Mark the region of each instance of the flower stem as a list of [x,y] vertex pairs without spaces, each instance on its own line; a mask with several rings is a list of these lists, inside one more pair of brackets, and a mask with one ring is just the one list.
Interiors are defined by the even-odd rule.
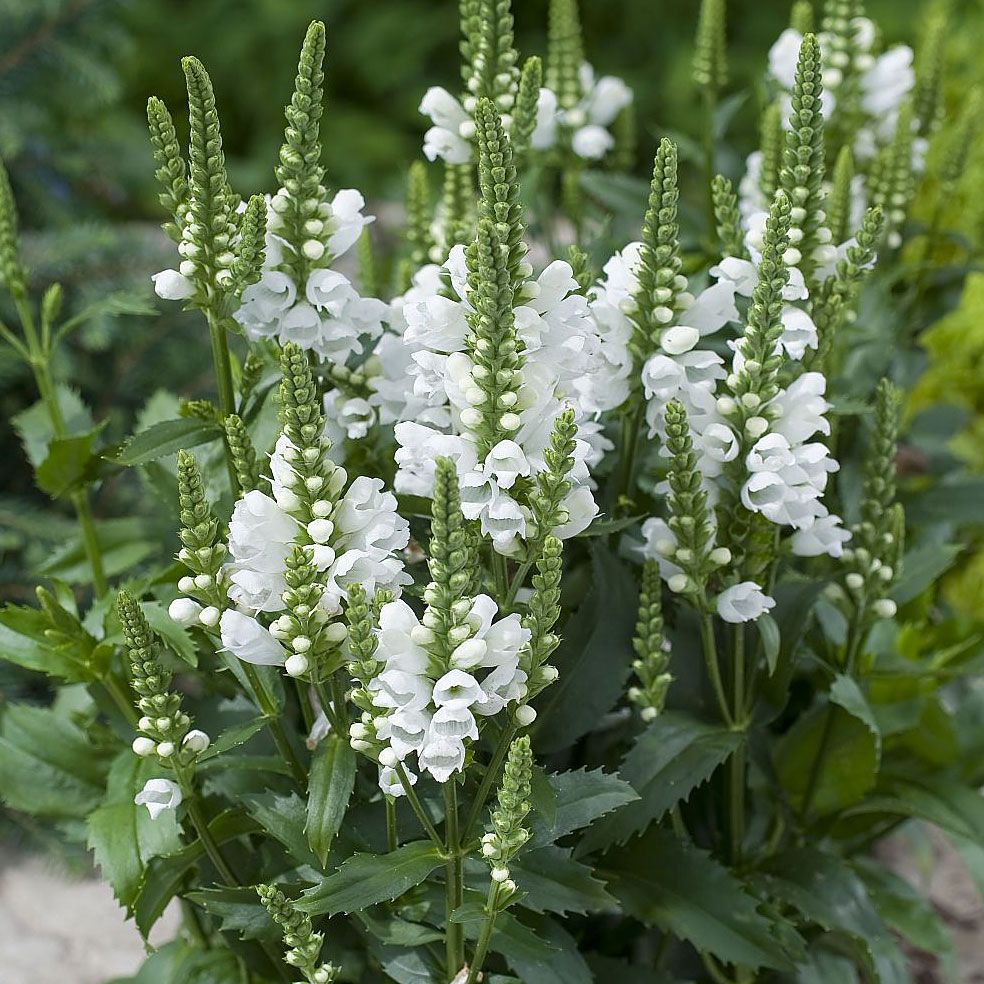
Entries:
[[479,789],[470,809],[462,830],[464,841],[470,840],[473,828],[480,818],[483,809],[489,794],[497,778],[503,762],[508,752],[516,727],[515,723],[511,723],[504,728],[492,759],[485,771]]
[[490,943],[498,911],[498,899],[500,888],[500,884],[492,880],[489,890],[484,917],[476,944],[474,955],[470,965],[465,984],[475,984],[478,980]]
[[464,963],[464,942],[462,925],[453,921],[454,912],[461,906],[463,899],[463,869],[461,851],[456,783],[452,780],[444,783],[446,848],[447,854],[445,887],[446,901],[446,928],[445,932],[446,952],[446,967],[448,979],[452,979],[457,975]]
[[509,605],[510,584],[507,558],[497,552],[493,548],[491,559],[492,571],[494,580],[496,600],[501,612]]
[[610,509],[613,516],[622,498],[630,497],[634,487],[634,479],[640,432],[646,404],[641,403],[634,410],[625,413],[622,418],[622,430],[618,477],[610,498]]
[[188,803],[188,817],[208,857],[224,882],[230,886],[237,886],[241,883],[222,853],[220,848],[211,833],[195,792],[188,783],[182,783],[186,788]]
[[[219,406],[223,419],[236,411],[235,394],[232,377],[230,354],[226,330],[221,321],[210,309],[205,311],[210,336],[213,364],[219,399]],[[226,451],[226,460],[233,496],[238,496],[240,489],[237,473],[229,451],[228,444],[223,437],[223,441]]]
[[387,840],[387,849],[390,853],[396,850],[399,845],[396,808],[395,799],[390,796],[385,796],[385,809]]
[[[745,807],[746,760],[744,742],[734,752],[729,762],[729,808],[730,853],[732,864],[736,865],[740,863],[744,839]],[[747,724],[745,720],[745,638],[744,625],[735,625],[734,642],[733,706],[732,714],[735,727],[745,728]]]
[[139,719],[138,713],[135,707],[133,698],[129,695],[125,684],[114,674],[110,670],[100,681],[106,691],[129,724],[135,728]]
[[703,654],[709,677],[723,721],[731,728],[734,724],[734,720],[731,714],[725,692],[719,666],[712,618],[710,612],[705,609],[702,614],[701,625],[701,638]]
[[410,781],[402,762],[398,762],[393,768],[399,777],[408,801],[427,835],[443,853],[445,848],[444,843],[423,807]]
[[295,779],[304,788],[307,783],[307,774],[287,736],[279,717],[278,710],[255,666],[247,662],[242,662],[243,669],[252,690],[254,698],[265,719],[273,740]]

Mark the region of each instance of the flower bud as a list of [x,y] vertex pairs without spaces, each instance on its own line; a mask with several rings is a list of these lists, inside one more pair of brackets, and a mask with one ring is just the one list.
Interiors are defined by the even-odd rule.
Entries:
[[287,658],[285,662],[285,670],[288,675],[292,677],[299,677],[307,671],[309,664],[307,657],[299,653],[295,653]]
[[153,753],[156,749],[156,745],[154,741],[148,737],[142,736],[138,736],[132,743],[132,749],[135,754],[141,757],[145,757]]
[[182,746],[195,753],[200,753],[206,751],[210,744],[210,738],[206,732],[196,729],[187,733],[182,742]]

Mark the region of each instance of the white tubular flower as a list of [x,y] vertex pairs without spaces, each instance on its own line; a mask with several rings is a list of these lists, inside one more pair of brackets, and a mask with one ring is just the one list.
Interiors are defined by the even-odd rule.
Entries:
[[414,639],[415,632],[421,629],[420,621],[409,605],[400,600],[386,603],[381,609],[379,616],[378,643],[377,652],[378,658],[385,662],[386,667],[403,671],[415,675],[424,674],[428,664],[428,657],[426,652]]
[[163,778],[148,779],[143,788],[134,798],[134,804],[146,806],[152,820],[156,820],[163,812],[176,809],[182,803],[182,793],[180,787],[173,781]]
[[185,300],[191,297],[195,290],[193,282],[176,270],[167,269],[152,276],[155,293],[164,300]]
[[745,581],[728,588],[716,598],[716,606],[718,614],[724,621],[737,624],[755,620],[775,607],[775,600],[764,594],[755,582]]
[[556,94],[552,90],[545,88],[541,88],[538,96],[536,118],[534,129],[530,139],[530,146],[536,150],[548,150],[555,145],[557,137],[558,113],[558,102]]
[[429,772],[438,783],[446,783],[452,774],[463,770],[465,759],[465,747],[462,739],[435,737],[429,741],[420,754],[418,758],[421,768]]
[[357,242],[365,227],[375,221],[375,217],[363,215],[362,211],[365,206],[365,199],[357,189],[340,189],[331,201],[329,224],[331,232],[328,242],[328,251],[334,259],[345,253]]
[[571,145],[575,154],[582,158],[589,160],[601,160],[614,145],[615,141],[611,134],[602,125],[590,124],[574,130]]
[[221,615],[220,632],[224,649],[242,661],[257,665],[284,665],[287,655],[286,650],[269,631],[254,618],[233,609],[228,609]]
[[[379,772],[379,786],[383,793],[394,798],[406,795],[406,791],[402,779],[394,767],[382,766]],[[417,783],[417,775],[404,767],[404,773],[411,787]]]
[[458,99],[442,87],[431,87],[426,92],[418,109],[421,114],[430,118],[434,125],[425,134],[423,151],[428,160],[433,161],[440,158],[449,164],[466,164],[471,158],[472,150],[470,140],[473,124],[471,118]]
[[204,731],[197,729],[193,729],[186,734],[182,741],[182,746],[195,753],[199,754],[207,750],[211,742],[209,735]]
[[387,669],[371,682],[369,688],[374,706],[384,709],[411,711],[423,710],[430,703],[432,694],[432,683],[425,676],[396,669]]
[[829,514],[817,517],[813,523],[807,527],[796,531],[790,541],[791,548],[794,555],[808,557],[827,555],[834,558],[842,557],[844,546],[851,540],[851,533],[843,528],[841,518],[835,515]]
[[474,741],[478,739],[479,735],[477,723],[473,714],[469,708],[458,704],[447,704],[438,708],[430,722],[429,735],[430,740],[446,739],[457,740],[469,739]]
[[168,608],[168,616],[179,625],[190,626],[198,623],[199,617],[203,610],[203,605],[190,598],[177,598],[171,602]]
[[457,669],[452,669],[445,674],[434,684],[433,695],[433,702],[437,707],[448,706],[456,708],[469,708],[474,704],[482,702],[485,697],[484,691],[474,676]]
[[230,580],[230,598],[243,607],[261,611],[277,611],[281,606],[280,597],[286,586],[283,577],[286,557],[297,533],[298,524],[273,498],[257,490],[252,490],[236,502],[229,528]]

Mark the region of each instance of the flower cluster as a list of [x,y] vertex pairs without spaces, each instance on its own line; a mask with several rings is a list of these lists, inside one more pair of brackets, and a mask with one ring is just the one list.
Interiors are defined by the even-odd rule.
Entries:
[[[525,258],[520,228],[510,228],[508,251],[495,222],[480,223],[478,237],[470,247],[455,246],[442,270],[451,287],[446,294],[440,271],[428,266],[418,273],[411,291],[402,299],[403,350],[394,341],[383,348],[384,373],[369,385],[382,412],[396,421],[397,492],[430,496],[437,456],[454,459],[461,482],[463,507],[469,519],[477,519],[500,553],[512,554],[532,530],[528,493],[545,469],[554,421],[570,406],[577,422],[564,519],[557,533],[562,539],[582,531],[598,511],[590,489],[590,471],[609,446],[598,422],[588,417],[612,406],[589,373],[602,343],[570,264],[555,260],[535,280]],[[497,210],[494,194],[508,183],[491,181],[493,166],[514,174],[511,148],[496,111],[487,101],[477,109],[483,158],[483,208]]]
[[230,606],[222,613],[220,625],[223,643],[236,657],[251,663],[284,665],[291,676],[306,674],[312,661],[337,648],[345,636],[344,625],[336,621],[347,587],[354,583],[397,590],[409,580],[396,553],[409,543],[409,524],[397,514],[395,496],[384,490],[382,480],[361,476],[349,483],[346,471],[329,460],[330,443],[324,435],[324,419],[305,352],[292,344],[283,348],[281,396],[285,423],[270,462],[269,493],[251,489],[237,501],[229,527],[228,561],[223,570]]
[[[496,619],[498,608],[492,597],[474,591],[478,565],[474,540],[462,513],[455,465],[447,458],[439,458],[435,465],[430,571],[433,579],[423,594],[427,606],[421,618],[402,600],[391,601],[381,606],[374,640],[352,671],[363,685],[352,697],[363,710],[362,720],[351,728],[353,746],[374,753],[380,764],[380,787],[394,797],[405,792],[404,781],[415,782],[417,776],[402,763],[415,754],[418,768],[443,783],[465,767],[467,744],[479,738],[479,722],[522,700],[527,694],[527,674],[520,666],[520,656],[532,637],[517,613]],[[351,646],[354,650],[366,632],[353,629]]]

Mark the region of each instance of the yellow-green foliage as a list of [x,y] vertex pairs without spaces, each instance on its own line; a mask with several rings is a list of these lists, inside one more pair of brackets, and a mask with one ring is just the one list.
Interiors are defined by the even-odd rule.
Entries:
[[946,403],[967,409],[973,416],[967,426],[953,441],[951,449],[975,469],[984,470],[984,274],[975,273],[968,276],[959,306],[923,333],[920,340],[930,357],[929,366],[912,391],[909,407],[911,413],[933,404]]

